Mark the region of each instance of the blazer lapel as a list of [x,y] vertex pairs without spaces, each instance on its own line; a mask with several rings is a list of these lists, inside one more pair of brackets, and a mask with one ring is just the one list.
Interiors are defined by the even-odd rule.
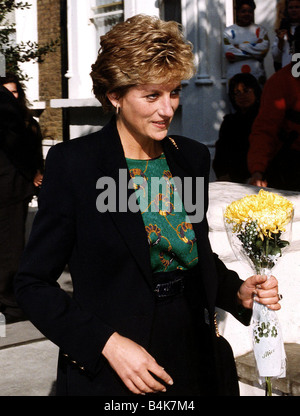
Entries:
[[[113,179],[116,185],[117,192],[116,211],[110,213],[112,219],[125,243],[129,248],[133,257],[138,264],[143,274],[152,288],[152,274],[150,258],[150,252],[144,224],[140,211],[132,212],[128,207],[127,202],[129,198],[133,198],[135,193],[134,189],[128,189],[130,177],[125,157],[116,126],[115,122],[113,117],[110,123],[103,128],[100,133],[102,137],[99,140],[100,147],[97,158],[98,169],[101,171],[101,176],[107,176]],[[127,198],[121,197],[127,195]]]

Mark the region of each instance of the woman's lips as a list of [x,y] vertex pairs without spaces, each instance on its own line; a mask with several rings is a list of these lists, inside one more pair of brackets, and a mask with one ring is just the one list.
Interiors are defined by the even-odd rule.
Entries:
[[153,124],[158,127],[158,128],[163,129],[167,128],[168,124],[166,121],[154,121]]

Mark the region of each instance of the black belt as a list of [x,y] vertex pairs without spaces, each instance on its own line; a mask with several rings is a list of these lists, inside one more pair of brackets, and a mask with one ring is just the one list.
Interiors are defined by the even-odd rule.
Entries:
[[176,280],[164,283],[156,284],[154,291],[154,292],[158,298],[163,298],[177,295],[183,292],[184,290],[184,277],[181,278]]
[[184,292],[185,287],[186,279],[192,276],[194,276],[197,269],[197,267],[189,270],[176,270],[169,272],[164,272],[154,273],[154,292],[157,298],[159,299],[168,297],[175,296]]

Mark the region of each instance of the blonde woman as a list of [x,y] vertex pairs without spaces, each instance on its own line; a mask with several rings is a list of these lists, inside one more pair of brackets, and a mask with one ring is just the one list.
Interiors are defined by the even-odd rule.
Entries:
[[[264,276],[253,276],[243,283],[234,272],[229,271],[210,249],[205,216],[209,170],[209,153],[206,147],[198,142],[179,136],[168,137],[168,129],[178,107],[182,80],[192,77],[194,70],[192,49],[175,22],[165,22],[153,17],[137,15],[118,25],[101,38],[101,48],[96,63],[91,67],[95,94],[105,108],[112,109],[116,114],[100,132],[55,146],[49,153],[40,199],[40,207],[16,282],[17,297],[34,324],[60,347],[57,387],[57,395],[129,396],[134,394],[187,395],[238,394],[236,371],[229,344],[218,335],[214,316],[216,303],[247,322],[254,292],[273,309],[278,309],[277,282],[273,277],[266,284]],[[72,299],[57,286],[56,281],[67,262],[73,281],[74,291]],[[204,308],[208,310],[210,326],[205,322]]]

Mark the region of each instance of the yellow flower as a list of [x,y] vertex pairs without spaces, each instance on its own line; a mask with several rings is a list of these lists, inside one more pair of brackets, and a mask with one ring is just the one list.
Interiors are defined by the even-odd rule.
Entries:
[[261,189],[257,195],[249,195],[237,201],[232,202],[226,209],[224,216],[227,222],[236,224],[233,230],[235,232],[240,231],[244,224],[254,221],[257,223],[260,236],[263,240],[263,236],[270,237],[272,233],[285,232],[285,226],[291,221],[293,214],[293,204],[285,198],[274,193]]

